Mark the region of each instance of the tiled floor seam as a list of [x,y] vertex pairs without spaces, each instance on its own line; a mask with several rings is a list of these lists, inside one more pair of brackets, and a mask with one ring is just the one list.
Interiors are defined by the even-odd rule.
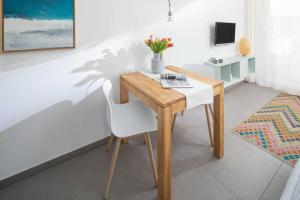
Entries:
[[46,172],[46,200],[49,200],[49,190],[48,192],[49,188],[48,190],[49,186],[48,188],[49,183],[48,185],[49,181],[48,182],[49,178],[49,169],[47,169]]
[[283,164],[283,161],[276,171],[274,175],[269,182],[262,194],[259,199],[259,200],[263,200],[262,199],[265,193],[271,184],[274,179],[278,173]]
[[230,189],[225,186],[227,185],[225,185],[217,179],[210,173],[208,172],[211,177],[218,183],[224,187],[225,190],[226,188],[226,191],[230,193],[236,200],[240,200],[239,199]]
[[[247,149],[256,154],[262,156],[262,158],[271,162],[275,165],[276,163],[272,161],[271,157],[275,158],[273,159],[278,159],[278,158],[259,148],[256,149],[258,150],[255,150],[251,147],[248,145],[253,145],[253,147],[255,147],[254,145],[248,142],[243,140],[243,139],[238,136],[236,136],[236,141],[237,141],[244,145]],[[249,143],[247,144],[244,143]],[[265,155],[262,154],[267,154]],[[270,154],[270,158],[269,156]],[[281,160],[280,162],[282,162]],[[257,152],[258,151],[260,152]],[[281,164],[280,165],[281,167]]]
[[[214,177],[211,173],[207,172],[211,177],[212,178],[219,184],[223,187],[224,187],[224,189],[228,192],[237,200],[238,200],[238,197],[228,188]],[[192,157],[189,152],[185,152],[191,157]],[[198,164],[198,161],[194,161],[197,162]]]

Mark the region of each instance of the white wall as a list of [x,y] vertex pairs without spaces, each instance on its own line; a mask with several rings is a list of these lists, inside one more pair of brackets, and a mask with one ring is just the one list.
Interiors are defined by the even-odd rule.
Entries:
[[223,57],[236,55],[236,45],[214,46],[210,43],[210,30],[215,21],[237,22],[237,40],[244,35],[244,0],[173,0],[175,16],[175,22],[167,24],[167,0],[133,0],[129,1],[115,0],[87,0],[81,1],[77,0],[77,48],[73,50],[45,51],[20,53],[12,53],[0,55],[0,178],[1,180],[69,152],[108,136],[109,132],[105,123],[104,100],[100,87],[105,77],[111,78],[115,85],[115,98],[118,99],[118,75],[124,72],[141,69],[149,65],[151,53],[143,44],[143,40],[151,34],[171,36],[175,42],[175,48],[168,50],[165,54],[166,63],[178,65],[201,63],[211,57]]

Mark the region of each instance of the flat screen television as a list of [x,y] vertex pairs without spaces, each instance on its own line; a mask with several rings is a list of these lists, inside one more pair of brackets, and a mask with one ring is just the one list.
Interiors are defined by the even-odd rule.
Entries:
[[234,23],[216,22],[215,25],[215,45],[225,44],[234,43],[235,41],[236,24]]

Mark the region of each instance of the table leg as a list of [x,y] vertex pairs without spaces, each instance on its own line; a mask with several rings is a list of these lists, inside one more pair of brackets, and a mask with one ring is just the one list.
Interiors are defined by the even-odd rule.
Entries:
[[[125,86],[122,79],[120,79],[120,103],[123,104],[128,103],[129,101],[129,92]],[[124,138],[123,140],[122,138],[122,143],[125,144],[127,144],[129,140],[128,138]]]
[[220,86],[220,92],[218,95],[214,96],[214,113],[215,117],[214,128],[214,155],[218,158],[222,158],[224,155],[224,86],[222,86],[224,85]]
[[171,111],[171,107],[168,107],[164,108],[159,108],[158,113],[158,148],[158,200],[171,200],[171,190],[172,186],[171,182],[172,174],[172,142],[171,131],[172,119],[173,119]]

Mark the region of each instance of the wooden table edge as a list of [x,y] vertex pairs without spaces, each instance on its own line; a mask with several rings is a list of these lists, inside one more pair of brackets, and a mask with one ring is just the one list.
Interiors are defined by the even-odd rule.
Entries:
[[[120,76],[120,80],[124,82],[121,82],[127,86],[125,87],[131,87],[131,90],[136,90],[132,92],[136,93],[133,95],[138,95],[137,92],[138,92],[140,97],[145,101],[149,103],[146,104],[149,105],[156,113],[159,109],[153,105],[156,104],[163,108],[165,108],[171,106],[176,108],[171,110],[173,114],[175,114],[186,108],[186,97],[182,94],[174,90],[173,91],[183,96],[179,99],[175,101],[164,104],[162,104],[154,98],[146,94],[133,84],[126,80],[125,76],[128,75],[135,73],[138,73],[148,79],[155,81],[149,77],[142,73],[138,71],[134,72],[130,72],[125,74],[121,74]],[[175,72],[182,73],[194,74],[199,77],[198,78],[197,82],[198,81],[212,86],[213,88],[214,97],[220,94],[221,91],[224,86],[224,82],[222,81],[212,79],[209,77],[198,75],[190,71],[182,68],[170,65],[166,66],[166,68],[170,70]],[[214,83],[215,84],[206,83],[199,79],[206,79],[209,81],[213,81]],[[179,108],[183,105],[181,104],[185,104],[184,108],[183,109]],[[192,77],[190,78],[194,78],[196,77]],[[142,95],[143,97],[140,96]],[[148,101],[150,100],[151,102]]]
[[138,72],[133,72],[120,75],[120,80],[122,80],[124,81],[123,84],[127,84],[126,85],[131,87],[138,91],[149,99],[154,103],[158,105],[160,105],[158,106],[164,108],[174,105],[172,104],[177,104],[182,102],[186,102],[186,97],[182,94],[174,90],[173,91],[183,96],[175,101],[164,104],[162,104],[154,98],[146,94],[133,84],[127,81],[126,80],[125,76],[134,73],[138,73],[144,76],[144,77],[153,81],[156,81],[154,80],[140,72],[136,71]]
[[[181,73],[189,73],[186,75],[192,74],[196,75],[200,79],[206,79],[210,81],[214,81],[215,83],[216,84],[211,84],[206,82],[202,80],[201,81],[196,79],[194,79],[198,81],[212,86],[213,88],[218,87],[222,85],[224,85],[224,81],[220,80],[213,79],[207,76],[200,75],[188,70],[177,66],[172,65],[168,65],[167,64],[166,69],[170,70],[174,72]],[[194,77],[189,77],[192,78]]]

